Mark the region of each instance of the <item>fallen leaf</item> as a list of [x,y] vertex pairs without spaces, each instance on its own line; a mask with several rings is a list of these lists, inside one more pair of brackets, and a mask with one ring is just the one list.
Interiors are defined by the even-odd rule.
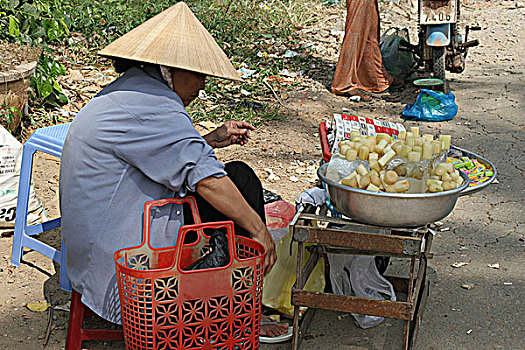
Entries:
[[455,262],[457,263],[453,263],[451,266],[455,268],[459,268],[463,266],[468,265],[468,263],[464,262]]
[[51,304],[46,301],[35,301],[37,302],[29,303],[27,304],[27,308],[32,311],[35,312],[43,312],[47,310],[51,305]]

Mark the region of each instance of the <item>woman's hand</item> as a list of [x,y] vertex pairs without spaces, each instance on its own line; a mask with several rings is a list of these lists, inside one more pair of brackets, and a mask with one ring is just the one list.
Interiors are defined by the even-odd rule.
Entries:
[[264,274],[269,273],[275,263],[277,256],[275,249],[275,244],[267,228],[266,227],[255,235],[252,234],[252,238],[260,243],[264,246],[266,253],[264,264]]
[[246,122],[238,121],[228,121],[218,128],[203,137],[209,145],[214,148],[219,148],[226,147],[233,144],[245,145],[250,137],[250,131],[255,129],[252,125]]

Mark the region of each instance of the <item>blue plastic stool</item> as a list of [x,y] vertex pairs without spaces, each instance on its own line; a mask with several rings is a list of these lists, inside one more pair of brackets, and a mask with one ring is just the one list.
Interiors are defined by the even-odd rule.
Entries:
[[60,217],[41,223],[30,226],[27,225],[28,204],[32,174],[33,156],[36,151],[40,151],[60,158],[62,153],[63,144],[69,129],[71,123],[62,124],[38,129],[24,144],[22,157],[17,204],[17,213],[15,223],[11,262],[12,265],[19,267],[23,254],[24,247],[34,250],[38,252],[60,264],[60,288],[67,291],[71,291],[71,285],[67,273],[67,269],[65,245],[61,240],[61,250],[58,250],[31,236],[57,228],[61,226],[61,219]]

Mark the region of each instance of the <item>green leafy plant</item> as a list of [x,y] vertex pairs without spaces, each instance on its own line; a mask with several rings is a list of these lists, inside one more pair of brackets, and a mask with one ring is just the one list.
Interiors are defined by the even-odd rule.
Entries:
[[67,100],[57,80],[59,76],[65,74],[65,67],[55,59],[55,55],[50,45],[57,44],[70,35],[69,30],[64,20],[65,14],[59,9],[61,2],[57,0],[32,0],[27,1],[13,0],[0,0],[2,7],[0,25],[0,39],[11,42],[19,42],[26,45],[37,46],[41,48],[41,54],[35,74],[30,81],[34,92],[30,97],[34,104],[50,105],[65,104]]

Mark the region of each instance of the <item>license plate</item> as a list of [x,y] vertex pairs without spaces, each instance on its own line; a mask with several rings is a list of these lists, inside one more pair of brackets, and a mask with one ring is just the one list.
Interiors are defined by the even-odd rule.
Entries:
[[420,24],[425,25],[452,23],[456,22],[456,0],[420,0],[421,8],[420,20]]

